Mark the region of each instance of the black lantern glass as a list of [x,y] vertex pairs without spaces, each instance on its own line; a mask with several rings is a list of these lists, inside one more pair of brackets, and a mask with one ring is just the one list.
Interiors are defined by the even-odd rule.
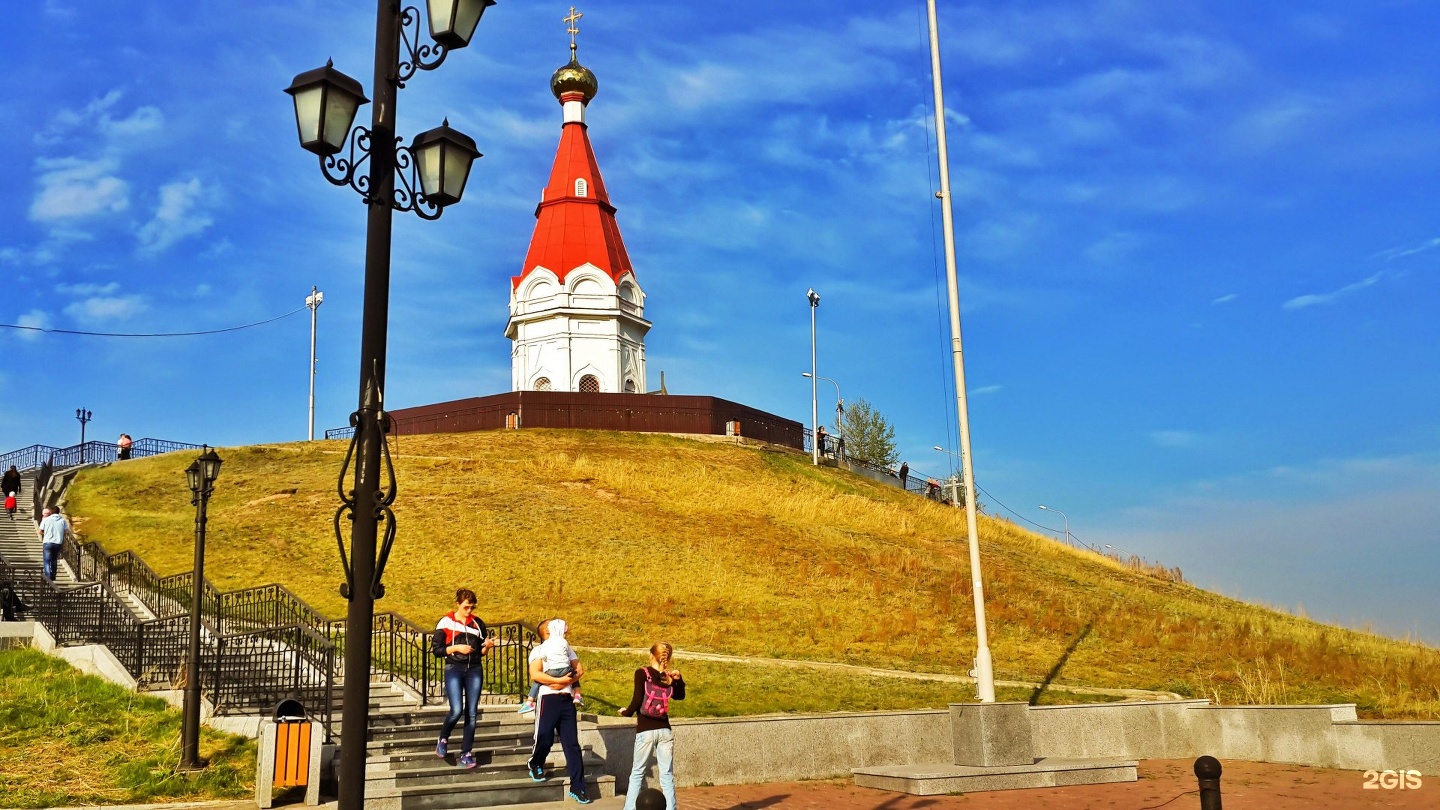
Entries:
[[199,461],[197,460],[190,465],[186,470],[187,481],[192,492],[198,496],[204,487],[203,478]]
[[472,163],[481,156],[473,139],[449,127],[447,118],[441,127],[429,130],[416,136],[411,148],[417,160],[423,193],[427,201],[442,207],[458,202],[463,194]]
[[298,132],[302,148],[322,156],[336,154],[343,147],[359,107],[368,102],[358,81],[334,69],[328,61],[326,66],[297,75],[285,92],[293,96]]
[[206,489],[210,488],[218,478],[222,461],[213,448],[211,448],[201,455],[197,462],[200,466],[204,485]]
[[430,23],[431,36],[438,43],[450,49],[464,48],[468,44],[485,10],[490,6],[495,4],[496,0],[427,0]]

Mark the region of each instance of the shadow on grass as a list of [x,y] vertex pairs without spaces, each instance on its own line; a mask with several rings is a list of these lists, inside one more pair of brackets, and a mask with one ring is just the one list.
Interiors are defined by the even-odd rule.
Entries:
[[1086,624],[1068,646],[1065,651],[1032,693],[1028,701],[1028,705],[1038,705],[1039,701],[1051,684],[1063,669],[1071,655],[1092,631],[1093,621]]

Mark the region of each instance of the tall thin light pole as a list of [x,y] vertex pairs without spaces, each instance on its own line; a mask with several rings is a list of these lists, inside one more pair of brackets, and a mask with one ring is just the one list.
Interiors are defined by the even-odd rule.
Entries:
[[821,296],[811,287],[807,293],[810,308],[812,361],[811,379],[812,387],[812,464],[818,467],[820,454],[818,427],[818,379],[816,345],[816,312]]
[[843,413],[843,401],[838,383],[833,379],[808,372],[802,372],[802,376],[808,378],[818,377],[818,379],[832,383],[836,390],[836,416],[837,420],[836,424],[838,427],[838,421]]
[[927,1],[939,168],[940,190],[936,195],[941,200],[951,336],[961,448],[962,473],[967,489],[965,503],[976,627],[977,644],[974,673],[979,701],[987,703],[995,701],[993,665],[988,645],[975,501],[976,486],[973,469],[961,334],[961,326],[953,227],[953,216],[950,190],[938,26],[935,0]]
[[1064,531],[1067,545],[1073,545],[1068,527],[1068,515],[1061,510],[1052,508],[1045,505],[1039,505],[1039,509],[1047,511],[1052,511],[1061,514],[1064,521]]
[[318,308],[323,302],[323,293],[319,291],[317,287],[312,286],[312,292],[306,299],[306,306],[312,313],[310,339],[309,407],[308,412],[308,440],[313,441],[315,437],[314,425],[315,403],[315,382],[317,358],[316,351],[317,317]]
[[90,411],[82,408],[76,410],[76,417],[80,424],[81,428],[79,448],[79,463],[84,463],[86,437],[86,425],[92,419],[93,413]]

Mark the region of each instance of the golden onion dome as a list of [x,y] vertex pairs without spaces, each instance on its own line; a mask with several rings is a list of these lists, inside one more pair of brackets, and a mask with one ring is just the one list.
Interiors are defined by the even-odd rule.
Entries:
[[583,94],[584,102],[587,103],[594,98],[598,91],[598,81],[593,72],[579,63],[578,58],[572,51],[572,59],[568,64],[556,70],[551,79],[551,86],[552,92],[558,99],[566,92],[579,92]]

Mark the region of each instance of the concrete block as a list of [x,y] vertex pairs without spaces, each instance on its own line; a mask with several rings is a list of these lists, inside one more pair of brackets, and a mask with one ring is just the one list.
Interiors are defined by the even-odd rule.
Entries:
[[1123,761],[1043,759],[1031,764],[987,767],[979,767],[955,765],[897,766],[854,769],[854,779],[857,786],[906,793],[912,795],[933,795],[1033,788],[1137,781],[1136,761]]
[[1034,750],[1027,704],[1019,702],[998,702],[974,704],[950,704],[951,726],[954,764],[964,766],[995,766],[1030,765],[1035,762]]

